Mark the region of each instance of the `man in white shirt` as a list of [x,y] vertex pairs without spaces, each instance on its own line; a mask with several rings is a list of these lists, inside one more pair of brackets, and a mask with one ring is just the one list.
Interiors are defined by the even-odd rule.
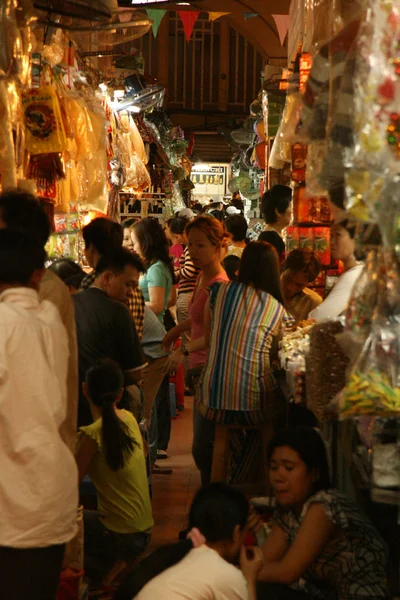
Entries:
[[[78,395],[78,353],[76,335],[74,308],[68,288],[58,276],[49,270],[45,270],[38,289],[40,299],[51,301],[58,309],[68,337],[67,411],[65,420],[61,428],[62,437],[72,451],[75,451],[77,432]],[[34,237],[38,244],[44,248],[48,240],[51,231],[49,218],[35,197],[21,190],[6,192],[0,195],[0,229],[10,229],[19,231]]]
[[38,243],[20,232],[5,229],[0,231],[0,506],[0,576],[2,595],[9,600],[54,600],[66,544],[76,534],[76,514],[78,502],[78,476],[74,456],[60,436],[60,429],[65,421],[67,409],[68,338],[57,308],[50,302],[39,300],[38,290],[44,270],[45,251]]

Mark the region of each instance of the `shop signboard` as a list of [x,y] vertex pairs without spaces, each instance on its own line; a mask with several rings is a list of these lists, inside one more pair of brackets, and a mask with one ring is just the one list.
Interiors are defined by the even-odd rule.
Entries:
[[197,163],[192,166],[191,179],[195,187],[191,193],[201,202],[205,202],[211,199],[215,201],[222,198],[227,192],[228,174],[229,164],[225,163]]

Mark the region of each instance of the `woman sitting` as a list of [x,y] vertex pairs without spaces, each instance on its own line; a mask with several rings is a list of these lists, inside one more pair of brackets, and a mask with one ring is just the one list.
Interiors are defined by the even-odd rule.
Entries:
[[[277,504],[271,532],[263,546],[265,564],[259,575],[259,581],[290,585],[295,584],[312,598],[341,600],[384,599],[388,598],[386,586],[387,549],[382,539],[369,521],[352,502],[331,487],[326,448],[318,430],[300,427],[280,431],[271,442],[268,453],[268,464],[270,481],[275,494]],[[252,528],[259,531],[261,526],[254,512],[249,522]],[[264,593],[258,597],[274,600],[267,585]],[[288,589],[288,597],[283,590],[279,598],[292,597]]]
[[118,365],[110,359],[103,359],[88,369],[84,392],[90,406],[94,422],[90,425],[80,429],[81,436],[76,455],[80,481],[88,474],[96,488],[98,499],[98,511],[84,511],[85,551],[85,570],[91,577],[93,583],[98,583],[103,576],[103,585],[109,585],[117,574],[131,561],[144,552],[150,540],[153,523],[141,433],[136,420],[131,413],[116,407],[123,393],[124,377]]
[[269,354],[273,339],[279,332],[285,311],[280,288],[278,256],[274,248],[266,242],[251,242],[245,249],[241,259],[237,282],[216,283],[212,286],[208,307],[205,311],[205,337],[209,352],[200,387],[200,402],[198,409],[203,420],[212,422],[213,427],[209,426],[195,430],[193,451],[196,462],[202,473],[203,481],[207,481],[211,471],[215,423],[250,425],[272,420],[273,391],[275,384],[270,367]]
[[333,225],[331,229],[331,249],[332,257],[343,262],[344,271],[331,291],[324,301],[310,313],[309,318],[318,321],[325,319],[333,319],[343,314],[347,307],[355,283],[359,277],[364,267],[363,263],[356,260],[355,253],[356,246],[355,237],[355,228],[346,220],[340,223]]

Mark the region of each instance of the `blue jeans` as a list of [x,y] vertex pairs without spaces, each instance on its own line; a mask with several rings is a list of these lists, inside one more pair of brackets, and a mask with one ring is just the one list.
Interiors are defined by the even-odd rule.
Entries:
[[85,571],[94,583],[100,582],[112,567],[116,560],[121,560],[129,562],[143,554],[149,544],[151,536],[151,531],[132,533],[120,533],[112,531],[106,528],[100,520],[100,514],[96,511],[92,511],[84,510],[84,535]]

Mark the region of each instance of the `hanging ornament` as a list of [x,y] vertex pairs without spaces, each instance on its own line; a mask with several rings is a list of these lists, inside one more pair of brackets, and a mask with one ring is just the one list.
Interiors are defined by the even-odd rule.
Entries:
[[199,15],[201,11],[177,11],[180,18],[182,22],[186,39],[189,42],[191,38],[194,26]]
[[272,16],[274,19],[275,23],[278,33],[280,42],[282,46],[283,46],[285,39],[289,29],[290,23],[290,16],[288,15],[279,15],[273,14]]
[[153,21],[152,25],[152,29],[154,38],[157,38],[159,27],[167,11],[164,9],[146,9],[146,12],[150,20]]

